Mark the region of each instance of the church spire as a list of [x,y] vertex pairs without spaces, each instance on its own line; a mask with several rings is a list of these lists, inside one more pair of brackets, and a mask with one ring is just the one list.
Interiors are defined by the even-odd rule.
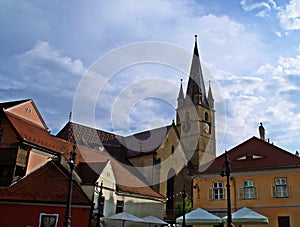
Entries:
[[184,95],[183,91],[182,82],[184,80],[181,79],[180,89],[179,92],[177,100],[177,105],[179,109],[183,104],[184,99]]
[[208,94],[208,98],[207,98],[210,109],[214,109],[214,99],[212,93],[211,87],[211,83],[210,82],[212,81],[209,80],[209,87]]
[[192,61],[189,78],[186,95],[187,95],[194,104],[200,104],[206,107],[210,107],[207,100],[203,76],[198,49],[197,40],[197,35],[195,35],[195,39],[194,52],[193,56]]
[[199,58],[199,54],[197,44],[197,35],[195,35],[195,42],[194,51],[194,55],[198,56]]

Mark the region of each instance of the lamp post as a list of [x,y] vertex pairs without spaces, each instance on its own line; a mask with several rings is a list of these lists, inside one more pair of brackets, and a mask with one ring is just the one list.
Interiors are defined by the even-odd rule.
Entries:
[[[95,185],[96,187],[96,191],[98,194],[98,209],[97,218],[96,227],[100,227],[100,219],[102,216],[101,212],[100,214],[102,203],[102,199],[103,191],[102,193],[103,186],[103,182],[101,181],[100,187],[97,181]],[[97,189],[100,188],[100,190]]]
[[74,144],[73,149],[70,154],[70,159],[69,157],[68,163],[70,167],[70,172],[68,188],[67,203],[64,222],[64,227],[71,227],[71,207],[72,191],[73,175],[73,171],[75,166],[76,156],[76,147]]
[[[229,152],[225,151],[225,160],[224,164],[223,169],[220,175],[223,177],[226,176],[227,182],[226,186],[227,188],[227,227],[232,227],[232,221],[231,206],[230,189],[230,175],[231,171],[230,167],[230,163],[228,159],[228,153]],[[224,172],[224,168],[225,166],[225,170]]]
[[182,227],[186,227],[185,218],[185,200],[186,196],[185,185],[182,192],[183,204],[183,218]]

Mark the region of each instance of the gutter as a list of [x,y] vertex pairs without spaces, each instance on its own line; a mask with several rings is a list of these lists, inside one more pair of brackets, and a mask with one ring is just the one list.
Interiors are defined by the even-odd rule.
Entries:
[[143,195],[139,194],[135,194],[128,192],[119,191],[115,191],[116,195],[118,195],[132,197],[145,199],[156,200],[154,201],[164,202],[165,200],[165,198],[161,198],[150,196]]

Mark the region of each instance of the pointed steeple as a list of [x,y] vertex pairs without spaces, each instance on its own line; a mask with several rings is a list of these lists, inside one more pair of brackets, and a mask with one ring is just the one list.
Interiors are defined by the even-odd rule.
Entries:
[[182,78],[181,81],[180,88],[177,100],[177,107],[180,108],[183,104],[184,100],[184,96],[182,84]]
[[214,109],[214,99],[212,93],[211,86],[210,82],[212,81],[209,81],[209,87],[208,94],[208,98],[207,98],[210,109]]
[[208,101],[207,100],[203,76],[198,49],[197,42],[197,35],[195,35],[195,39],[194,52],[191,66],[189,78],[186,95],[189,97],[194,104],[200,104],[204,106],[209,107]]

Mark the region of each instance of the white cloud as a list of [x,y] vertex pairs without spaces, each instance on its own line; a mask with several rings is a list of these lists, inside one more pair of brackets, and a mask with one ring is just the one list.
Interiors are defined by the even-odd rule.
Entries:
[[242,7],[244,10],[249,12],[254,10],[259,11],[256,15],[256,16],[260,17],[264,17],[269,14],[267,13],[270,12],[274,7],[275,9],[277,8],[276,3],[272,0],[263,1],[249,0],[242,0],[240,3]]
[[278,17],[280,21],[281,26],[286,30],[300,30],[300,1],[298,0],[290,0],[290,1],[285,7],[281,7],[278,14]]
[[42,41],[37,41],[33,48],[23,53],[17,54],[15,57],[18,61],[21,68],[36,67],[34,66],[44,67],[48,65],[52,67],[53,66],[60,68],[66,72],[73,75],[77,75],[81,76],[84,72],[84,66],[82,62],[78,59],[72,59],[71,57],[65,56],[61,53],[61,51],[51,46],[48,42]]
[[275,76],[278,78],[283,78],[287,75],[291,75],[300,76],[300,51],[299,54],[295,57],[285,57],[279,56],[279,58],[276,66],[273,66],[267,63],[259,68],[258,71],[259,74],[272,74],[270,75]]

